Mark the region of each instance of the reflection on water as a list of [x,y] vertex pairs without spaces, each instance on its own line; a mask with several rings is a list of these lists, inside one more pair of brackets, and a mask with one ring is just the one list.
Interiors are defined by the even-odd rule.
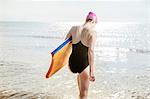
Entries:
[[[58,46],[63,40],[66,34],[70,28],[73,24],[81,24],[79,23],[51,23],[17,22],[0,22],[0,98],[6,97],[11,97],[15,99],[20,98],[27,98],[62,99],[76,99],[78,96],[77,84],[76,79],[76,75],[73,75],[66,66],[53,76],[49,79],[45,79],[45,74],[49,67],[51,61],[51,57],[50,52]],[[96,82],[91,83],[89,91],[89,99],[150,99],[150,74],[149,76],[150,68],[150,62],[149,64],[150,56],[150,34],[148,33],[150,30],[150,25],[142,23],[119,23],[105,22],[103,23],[99,23],[96,28],[97,32],[97,39],[95,51],[95,68]]]

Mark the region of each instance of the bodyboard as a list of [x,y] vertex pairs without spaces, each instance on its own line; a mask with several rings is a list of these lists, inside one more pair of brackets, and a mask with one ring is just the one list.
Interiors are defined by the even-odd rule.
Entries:
[[72,37],[71,37],[66,40],[59,46],[53,51],[51,52],[52,58],[52,60],[48,71],[46,75],[46,78],[49,78],[50,77],[58,71],[64,66],[68,63],[69,57],[71,53],[72,49]]

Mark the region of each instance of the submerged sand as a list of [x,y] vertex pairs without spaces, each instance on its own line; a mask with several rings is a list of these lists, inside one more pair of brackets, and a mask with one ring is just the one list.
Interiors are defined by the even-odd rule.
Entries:
[[20,92],[13,90],[3,90],[1,91],[0,92],[0,99],[62,99],[60,97],[55,94],[51,94],[41,93],[37,93],[22,91],[18,91]]

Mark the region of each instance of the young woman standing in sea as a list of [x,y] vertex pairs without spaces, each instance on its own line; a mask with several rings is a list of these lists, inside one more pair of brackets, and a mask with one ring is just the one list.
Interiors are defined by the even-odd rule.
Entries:
[[[69,66],[70,70],[74,73],[78,73],[77,78],[79,90],[80,94],[79,95],[80,99],[87,99],[88,95],[89,81],[95,82],[94,69],[94,49],[96,38],[96,33],[94,29],[95,26],[97,22],[97,17],[95,13],[91,12],[89,12],[86,18],[86,20],[84,24],[80,26],[73,26],[70,30],[66,37],[66,39],[72,36],[72,52],[69,58]],[[89,65],[89,69],[87,68]]]

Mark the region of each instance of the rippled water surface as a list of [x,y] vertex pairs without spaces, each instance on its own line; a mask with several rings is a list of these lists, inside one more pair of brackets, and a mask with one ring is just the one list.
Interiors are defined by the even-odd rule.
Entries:
[[[51,61],[51,57],[50,52],[56,48],[62,41],[63,43],[66,33],[68,32],[72,25],[76,25],[81,24],[76,22],[60,23],[47,23],[25,22],[0,22],[0,98],[6,97],[5,98],[9,97],[17,99],[40,98],[47,99],[45,98],[54,99],[77,99],[78,95],[78,91],[77,87],[76,76],[70,72],[67,66],[62,69],[52,77],[48,79],[45,78],[45,75],[49,67]],[[95,51],[95,68],[96,82],[90,84],[89,95],[89,99],[150,99],[150,59],[150,24],[142,23],[127,23],[107,22],[103,22],[98,24],[96,28],[97,32],[97,39]]]

